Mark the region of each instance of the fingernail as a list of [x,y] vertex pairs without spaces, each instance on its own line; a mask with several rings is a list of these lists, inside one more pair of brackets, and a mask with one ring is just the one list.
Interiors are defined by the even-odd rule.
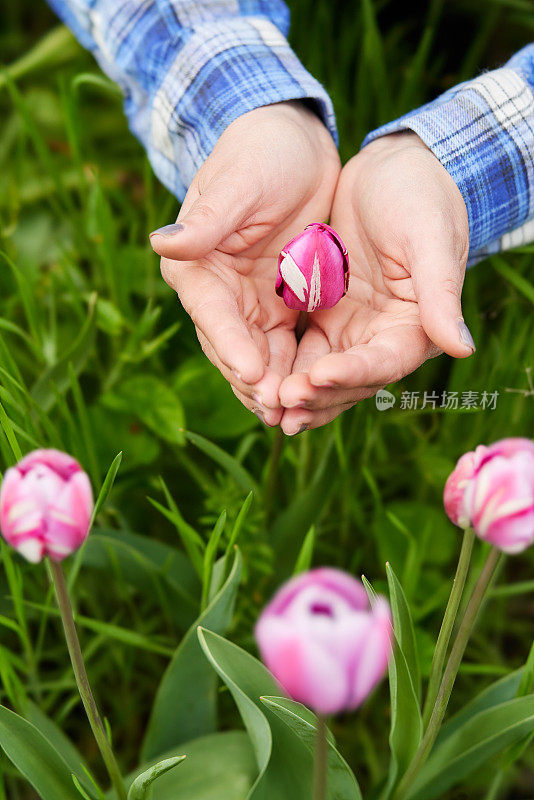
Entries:
[[473,338],[467,326],[462,318],[459,318],[457,321],[460,337],[461,342],[471,348],[475,353],[476,347]]
[[331,388],[335,386],[335,383],[331,381],[325,381],[327,382],[317,383],[312,384],[317,388]]
[[159,228],[149,234],[150,238],[157,235],[162,236],[165,238],[170,238],[175,235],[175,234],[184,230],[184,226],[180,223],[174,223]]
[[254,413],[263,424],[265,425],[267,424],[264,417],[263,413],[258,409],[254,409]]
[[263,399],[261,395],[258,393],[254,393],[252,397],[253,397],[253,400],[261,405],[264,405]]
[[241,373],[234,369],[232,371],[236,378],[240,381],[242,381],[242,377]]
[[294,436],[298,435],[302,433],[308,429],[308,425],[307,423],[303,423],[297,430],[292,433],[288,433],[287,435],[290,436]]

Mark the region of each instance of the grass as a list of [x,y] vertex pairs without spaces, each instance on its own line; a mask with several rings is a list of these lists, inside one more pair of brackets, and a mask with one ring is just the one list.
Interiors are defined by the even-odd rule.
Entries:
[[[464,293],[464,313],[478,345],[476,358],[461,362],[438,358],[390,390],[397,396],[396,408],[378,412],[372,400],[359,405],[326,428],[286,441],[245,412],[199,350],[191,324],[162,280],[145,233],[175,218],[177,203],[155,180],[140,146],[128,132],[116,90],[57,22],[45,5],[24,1],[6,7],[0,49],[7,68],[0,80],[0,248],[2,252],[0,339],[0,457],[4,468],[33,446],[56,446],[70,451],[84,463],[96,488],[101,486],[119,450],[124,456],[111,493],[99,513],[89,547],[68,565],[89,672],[124,769],[133,768],[154,693],[170,653],[205,601],[213,553],[224,553],[234,533],[243,549],[245,575],[230,636],[241,645],[253,649],[252,628],[259,609],[296,563],[332,564],[369,576],[378,590],[386,589],[385,560],[389,560],[404,586],[415,613],[423,673],[427,673],[460,542],[459,534],[443,517],[440,498],[444,481],[460,452],[504,436],[533,434],[534,396],[528,393],[528,370],[534,368],[532,248],[486,261],[469,272]],[[355,153],[367,131],[484,67],[496,65],[525,43],[534,30],[530,4],[518,0],[415,3],[292,0],[292,42],[301,59],[328,88],[337,108],[343,159]],[[76,694],[45,570],[27,566],[2,546],[4,568],[0,573],[0,700],[21,712],[31,697],[71,735],[98,774],[100,764]],[[453,704],[463,703],[481,686],[524,663],[532,640],[532,554],[508,560],[469,648]],[[355,716],[336,722],[338,743],[364,786],[380,775],[387,744],[385,688]],[[409,411],[398,408],[403,391],[499,391],[497,409],[490,411]],[[505,775],[499,798],[532,797],[532,749]],[[28,800],[34,796],[7,761],[1,760],[0,798]],[[473,776],[465,792],[450,791],[447,798],[483,797],[489,773]],[[221,725],[240,726],[228,695],[221,692]],[[238,514],[250,490],[255,492],[247,518]]]

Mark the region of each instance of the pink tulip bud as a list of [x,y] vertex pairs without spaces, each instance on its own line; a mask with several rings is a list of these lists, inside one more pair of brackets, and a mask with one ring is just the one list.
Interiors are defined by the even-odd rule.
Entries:
[[0,492],[0,525],[2,534],[8,543],[29,561],[35,563],[40,562],[46,554],[54,561],[60,561],[80,547],[87,536],[93,508],[93,498],[89,478],[74,458],[60,451],[50,449],[32,451],[14,467],[6,471]]
[[276,293],[283,298],[286,305],[291,309],[309,312],[332,307],[337,304],[347,291],[349,280],[349,263],[347,250],[337,233],[328,225],[321,223],[312,223],[306,227],[304,231],[289,242],[281,252],[279,257]]
[[444,492],[444,503],[447,514],[454,523],[464,527],[472,525],[477,535],[507,553],[520,553],[534,542],[534,442],[524,438],[509,438],[497,442],[487,447],[481,446],[471,453],[462,456],[446,484]]
[[388,602],[380,596],[370,608],[366,593],[361,583],[346,573],[330,568],[320,568],[296,577],[283,586],[264,610],[257,624],[255,634],[263,660],[287,694],[295,700],[304,703],[320,714],[330,714],[353,709],[360,705],[384,674],[391,650],[391,617]]

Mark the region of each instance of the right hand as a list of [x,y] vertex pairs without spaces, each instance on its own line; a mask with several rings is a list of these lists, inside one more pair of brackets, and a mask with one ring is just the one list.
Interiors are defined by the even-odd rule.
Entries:
[[279,399],[279,388],[284,378],[290,374],[297,349],[295,329],[299,314],[287,308],[275,291],[278,255],[283,246],[309,223],[326,220],[329,215],[340,170],[339,156],[331,136],[320,119],[300,102],[287,102],[259,108],[245,114],[230,124],[193,180],[178,216],[183,229],[166,236],[156,232],[150,236],[153,249],[162,257],[161,268],[164,279],[177,293],[185,309],[194,322],[202,349],[211,361],[229,381],[236,396],[269,426],[278,425],[283,413]]

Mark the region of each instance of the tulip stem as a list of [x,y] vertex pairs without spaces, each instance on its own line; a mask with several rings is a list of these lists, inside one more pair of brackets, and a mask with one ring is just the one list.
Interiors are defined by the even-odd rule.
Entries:
[[295,329],[295,335],[298,342],[302,339],[307,326],[308,318],[308,311],[300,311]]
[[474,627],[484,597],[501,559],[503,553],[492,546],[470,598],[460,625],[447,663],[428,725],[418,749],[411,763],[401,781],[394,796],[394,800],[403,800],[407,797],[409,790],[429,755],[441,727],[459,668],[469,639]]
[[60,564],[50,561],[50,571],[62,620],[65,636],[77,686],[93,733],[117,796],[118,800],[126,800],[127,796],[122,777],[90,686],[77,633],[63,570]]
[[425,730],[428,725],[438,693],[450,639],[455,623],[469,568],[474,540],[474,531],[469,527],[464,533],[458,564],[451,591],[438,637],[432,663],[423,714],[423,724]]
[[327,782],[327,729],[326,720],[323,715],[317,715],[317,724],[315,746],[314,771],[313,794],[313,800],[325,800],[326,796]]

